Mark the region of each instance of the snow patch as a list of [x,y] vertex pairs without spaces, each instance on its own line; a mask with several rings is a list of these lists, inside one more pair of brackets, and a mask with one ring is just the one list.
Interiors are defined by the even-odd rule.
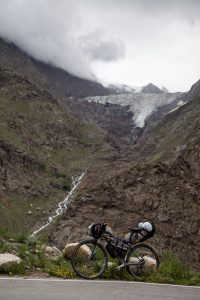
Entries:
[[89,97],[85,98],[86,100],[90,102],[92,101],[101,103],[106,104],[107,102],[109,103],[116,104],[124,106],[129,106],[129,110],[133,112],[133,120],[136,126],[141,128],[144,127],[146,118],[159,108],[159,107],[164,105],[169,104],[174,101],[177,97],[178,93],[149,94],[147,93],[134,93],[130,94],[125,94],[115,95],[103,96]]

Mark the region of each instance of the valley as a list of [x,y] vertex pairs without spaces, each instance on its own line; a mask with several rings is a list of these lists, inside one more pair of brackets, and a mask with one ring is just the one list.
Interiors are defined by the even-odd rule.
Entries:
[[55,209],[55,205],[64,200],[71,189],[71,177],[86,172],[66,212],[42,232],[48,236],[49,242],[61,248],[68,242],[73,242],[85,237],[88,225],[93,222],[107,222],[122,237],[128,227],[133,226],[139,221],[149,219],[155,221],[157,232],[152,242],[162,254],[166,249],[172,251],[182,261],[186,260],[188,265],[195,267],[200,263],[199,249],[200,237],[199,227],[200,205],[200,124],[199,120],[200,102],[200,85],[198,81],[187,94],[162,92],[158,93],[148,91],[150,86],[141,93],[132,91],[126,94],[114,94],[99,84],[72,77],[67,73],[32,59],[12,44],[0,40],[0,182],[1,187],[0,192],[0,230],[14,232],[25,231],[30,233],[41,225]]

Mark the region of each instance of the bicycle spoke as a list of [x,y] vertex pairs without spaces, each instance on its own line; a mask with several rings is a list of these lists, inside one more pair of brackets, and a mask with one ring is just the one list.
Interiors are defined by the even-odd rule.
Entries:
[[72,265],[76,273],[80,276],[84,278],[88,278],[90,279],[95,278],[101,275],[104,271],[107,266],[108,259],[107,258],[107,254],[103,246],[97,243],[92,240],[93,241],[86,241],[81,243],[76,247],[72,256]]
[[129,252],[127,259],[128,266],[127,267],[128,272],[132,275],[135,276],[139,277],[155,272],[159,266],[159,259],[157,254],[155,250],[151,247],[147,245],[143,244],[137,244],[139,245],[135,245],[135,249]]

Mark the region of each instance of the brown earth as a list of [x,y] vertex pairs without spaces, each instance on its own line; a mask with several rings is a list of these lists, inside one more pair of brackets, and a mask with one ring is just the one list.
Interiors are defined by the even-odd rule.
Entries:
[[[187,95],[190,102],[169,114],[154,127],[146,128],[144,132],[136,129],[136,139],[141,135],[136,144],[130,131],[132,127],[132,115],[124,108],[114,105],[92,104],[65,97],[69,95],[74,96],[73,90],[77,88],[77,96],[90,95],[91,90],[82,89],[84,82],[74,81],[74,85],[69,80],[69,85],[74,87],[65,92],[61,86],[50,86],[54,77],[59,81],[64,74],[58,70],[50,71],[49,67],[40,64],[18,51],[14,45],[3,44],[1,40],[1,51],[5,54],[0,56],[3,66],[0,70],[0,128],[1,132],[0,147],[0,229],[8,229],[12,231],[18,231],[30,229],[50,213],[56,203],[63,199],[70,187],[70,179],[72,175],[88,170],[70,208],[52,228],[48,238],[54,243],[61,247],[67,242],[85,237],[88,225],[95,221],[104,221],[109,223],[120,236],[127,232],[127,227],[135,225],[139,221],[149,219],[156,223],[157,233],[151,241],[161,253],[165,250],[171,250],[183,261],[195,267],[200,263],[199,251],[200,237],[200,200],[199,196],[200,160],[200,105],[199,82],[195,84]],[[61,82],[65,86],[65,80]]]
[[118,235],[122,235],[126,232],[128,227],[136,225],[140,220],[152,220],[158,228],[155,237],[150,241],[161,253],[169,249],[185,263],[197,267],[200,262],[200,254],[199,250],[200,238],[200,186],[199,182],[200,172],[200,124],[199,120],[200,104],[200,98],[192,101],[168,116],[151,131],[140,138],[137,145],[128,150],[127,154],[119,161],[88,172],[68,211],[62,218],[49,236],[50,240],[59,245],[63,246],[66,241],[75,241],[86,236],[87,226],[93,222],[106,222],[112,226]]
[[[132,143],[130,131],[133,116],[123,108],[112,105],[108,111],[104,105],[78,102],[71,99],[58,97],[56,98],[13,70],[1,68],[0,73],[0,196],[0,210],[1,216],[0,227],[13,231],[24,230],[32,230],[34,224],[50,213],[57,203],[65,198],[67,192],[70,188],[71,176],[80,174],[83,170],[107,160],[113,160],[120,156],[121,148],[127,147]],[[114,117],[118,111],[118,123]]]

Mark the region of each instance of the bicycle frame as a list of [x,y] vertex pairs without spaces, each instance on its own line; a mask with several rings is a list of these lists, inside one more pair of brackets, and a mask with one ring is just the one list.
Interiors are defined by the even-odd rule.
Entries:
[[[128,246],[125,257],[123,258],[120,257],[116,251],[117,255],[116,258],[120,264],[120,265],[115,268],[116,269],[118,270],[122,268],[127,268],[125,267],[136,265],[138,266],[138,264],[142,267],[145,263],[144,259],[142,257],[138,257],[136,252],[134,252],[136,255],[136,259],[137,257],[138,261],[137,263],[131,262],[127,263],[127,256],[129,251],[132,250],[134,251],[135,249],[134,245],[133,245],[130,243],[126,243],[127,247]],[[115,238],[122,242],[124,242],[119,238],[118,238],[113,235],[105,233],[103,233],[101,237],[99,239],[95,239],[98,244],[99,242],[100,244],[101,240],[108,242],[113,238]],[[107,249],[106,251],[108,252]]]

